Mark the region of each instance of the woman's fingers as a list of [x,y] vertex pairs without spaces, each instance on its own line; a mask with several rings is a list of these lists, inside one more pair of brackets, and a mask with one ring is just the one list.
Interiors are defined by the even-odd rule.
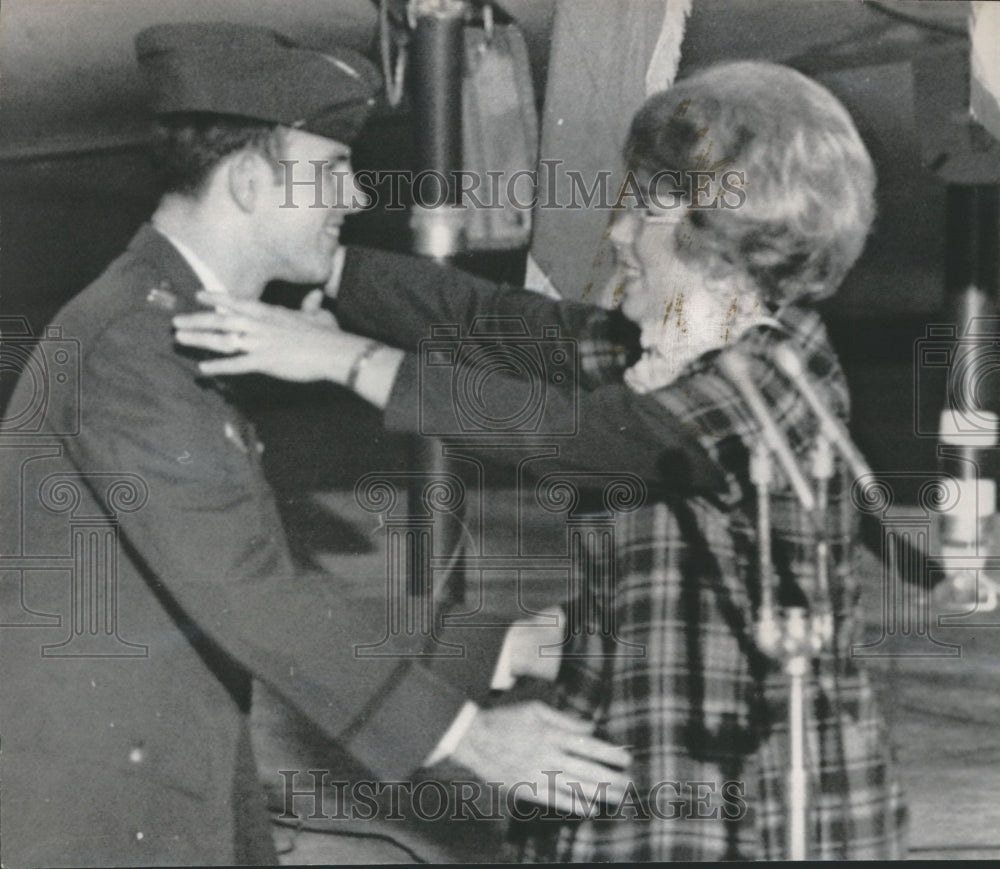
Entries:
[[194,347],[218,353],[228,354],[237,353],[245,350],[245,336],[238,333],[225,333],[213,331],[195,330],[175,330],[175,341],[185,346]]
[[275,309],[275,306],[253,299],[241,299],[219,293],[213,293],[205,291],[201,291],[196,294],[196,299],[203,304],[217,309],[231,311],[259,317],[266,317],[268,311]]
[[323,291],[319,289],[315,289],[306,295],[300,306],[301,311],[307,313],[316,313],[321,310],[324,299],[324,295]]
[[202,311],[193,313],[176,315],[173,319],[173,325],[178,331],[197,332],[238,332],[247,334],[257,331],[262,324],[261,320],[235,313],[223,313],[208,311]]

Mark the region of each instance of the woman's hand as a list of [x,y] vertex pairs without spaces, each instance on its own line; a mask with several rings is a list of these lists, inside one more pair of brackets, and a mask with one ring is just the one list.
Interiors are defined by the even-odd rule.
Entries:
[[179,344],[231,355],[221,358],[202,361],[198,367],[205,375],[223,375],[261,373],[289,381],[304,382],[328,379],[340,383],[345,382],[353,362],[370,344],[369,340],[341,330],[334,316],[321,308],[322,292],[318,290],[308,295],[299,311],[250,300],[242,300],[205,292],[199,293],[197,299],[215,310],[174,316],[175,339]]

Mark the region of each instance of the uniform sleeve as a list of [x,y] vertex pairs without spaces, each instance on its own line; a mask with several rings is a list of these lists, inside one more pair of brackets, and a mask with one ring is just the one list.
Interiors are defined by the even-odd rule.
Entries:
[[212,382],[198,381],[195,365],[172,350],[168,319],[157,320],[144,313],[124,318],[105,331],[99,346],[85,348],[83,378],[83,432],[66,444],[76,466],[91,472],[124,472],[140,476],[149,492],[143,508],[120,516],[123,544],[184,630],[207,637],[214,654],[231,659],[277,690],[379,776],[398,777],[419,766],[461,709],[467,697],[413,658],[365,656],[356,648],[360,643],[376,646],[386,633],[386,600],[344,601],[334,576],[294,574],[276,508],[262,472],[252,432]]

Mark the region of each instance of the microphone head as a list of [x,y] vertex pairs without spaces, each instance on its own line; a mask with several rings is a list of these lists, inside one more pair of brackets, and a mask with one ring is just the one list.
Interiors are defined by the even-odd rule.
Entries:
[[805,375],[805,368],[803,362],[793,348],[786,342],[782,342],[776,348],[774,352],[774,358],[778,365],[787,376],[792,379],[800,378]]
[[717,363],[724,373],[736,384],[741,386],[748,383],[755,389],[748,362],[744,355],[736,349],[730,349],[720,353],[717,359]]

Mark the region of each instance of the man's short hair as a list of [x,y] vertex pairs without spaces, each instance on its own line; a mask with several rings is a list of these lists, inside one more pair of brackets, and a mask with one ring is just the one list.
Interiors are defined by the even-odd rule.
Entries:
[[871,159],[846,109],[820,84],[789,68],[765,62],[737,62],[715,65],[676,83],[671,89],[652,96],[634,117],[624,154],[630,170],[643,178],[667,171],[685,175],[696,169],[743,172],[746,199],[736,208],[693,208],[682,229],[691,239],[680,247],[679,255],[698,258],[712,271],[742,270],[756,282],[768,304],[775,308],[790,302],[813,301],[832,295],[860,254],[874,218],[875,175]]
[[151,142],[151,158],[154,173],[162,193],[175,193],[196,197],[203,191],[212,172],[223,158],[243,149],[255,150],[274,162],[277,171],[277,160],[281,158],[282,139],[278,125],[246,118],[197,112],[186,112],[161,116],[154,121]]

